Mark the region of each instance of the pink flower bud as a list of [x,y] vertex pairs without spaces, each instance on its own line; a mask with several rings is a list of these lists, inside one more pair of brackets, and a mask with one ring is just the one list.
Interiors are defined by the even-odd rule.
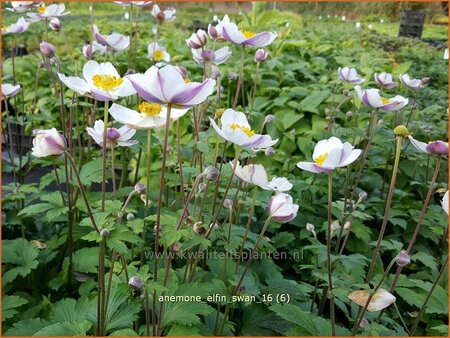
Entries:
[[205,46],[207,42],[207,33],[203,30],[199,29],[197,32],[192,34],[190,38],[186,40],[187,45],[191,48],[193,49],[197,49],[201,48]]
[[64,137],[60,134],[59,134],[55,128],[53,128],[49,130],[39,130],[36,135],[33,141],[32,155],[36,157],[45,157],[53,155],[62,155],[66,147],[66,141]]
[[255,54],[254,58],[255,62],[260,62],[260,63],[265,61],[268,57],[269,53],[263,49],[258,49]]
[[269,213],[272,219],[278,222],[283,223],[288,222],[294,219],[297,215],[298,210],[299,206],[293,203],[293,199],[290,195],[283,193],[278,193],[270,199],[268,205]]
[[49,23],[49,27],[54,31],[60,31],[62,27],[62,25],[59,19],[57,18],[53,18]]
[[40,50],[43,55],[48,58],[52,58],[54,55],[56,51],[56,47],[53,45],[47,42],[44,41],[40,43]]

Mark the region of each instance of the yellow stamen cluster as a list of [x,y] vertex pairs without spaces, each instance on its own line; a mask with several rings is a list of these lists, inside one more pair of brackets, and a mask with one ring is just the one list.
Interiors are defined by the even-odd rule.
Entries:
[[151,116],[156,116],[161,112],[162,108],[162,106],[155,103],[146,102],[142,102],[138,107],[138,110],[142,113]]
[[389,99],[382,97],[381,96],[381,101],[383,104],[384,105],[389,104],[390,100],[389,102]]
[[236,123],[234,123],[229,125],[229,128],[233,130],[239,129],[245,133],[248,137],[251,137],[255,135],[255,132],[249,128],[248,127],[244,127]]
[[327,158],[329,154],[328,152],[327,152],[319,156],[317,156],[314,160],[314,161],[317,165],[322,166]]
[[184,79],[184,83],[190,83],[191,82],[190,79],[186,78]]
[[159,50],[155,50],[153,53],[153,60],[157,61],[161,61],[163,59],[164,55],[163,51]]
[[251,31],[243,30],[245,31],[241,31],[241,32],[244,36],[247,40],[248,39],[256,35],[257,34]]
[[45,10],[46,10],[46,6],[44,5],[39,6],[37,9],[36,9],[38,13],[43,14],[44,14]]
[[8,31],[9,31],[10,26],[5,26],[4,25],[3,30]]
[[115,75],[95,74],[92,78],[94,85],[97,87],[107,91],[112,90],[116,88],[122,84],[124,80],[122,78],[114,76]]

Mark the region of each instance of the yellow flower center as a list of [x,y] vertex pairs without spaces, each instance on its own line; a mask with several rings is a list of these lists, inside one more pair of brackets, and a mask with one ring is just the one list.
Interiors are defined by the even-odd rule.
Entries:
[[9,31],[10,26],[5,26],[2,28],[6,31]]
[[164,55],[163,51],[159,50],[155,50],[153,53],[153,59],[156,61],[160,61],[162,60]]
[[247,40],[248,39],[256,35],[257,34],[251,31],[243,30],[245,31],[241,31],[241,32],[244,36]]
[[44,14],[45,10],[46,10],[46,6],[44,5],[42,5],[36,9],[38,13],[43,14]]
[[249,128],[248,127],[244,127],[236,123],[234,123],[229,125],[229,128],[233,130],[239,129],[245,133],[248,137],[250,137],[254,136],[255,132]]
[[142,102],[138,107],[138,110],[142,113],[151,116],[156,116],[161,112],[162,108],[162,106],[155,103],[146,102]]
[[319,156],[317,156],[314,160],[314,161],[317,165],[322,166],[327,158],[329,153],[327,152]]
[[381,101],[383,104],[384,105],[389,104],[390,100],[389,102],[389,99],[382,97],[381,96]]
[[191,81],[187,78],[185,78],[184,81],[186,83],[190,83]]
[[116,88],[122,84],[124,80],[122,78],[114,76],[115,75],[95,74],[92,78],[94,85],[97,87],[107,91],[112,90]]

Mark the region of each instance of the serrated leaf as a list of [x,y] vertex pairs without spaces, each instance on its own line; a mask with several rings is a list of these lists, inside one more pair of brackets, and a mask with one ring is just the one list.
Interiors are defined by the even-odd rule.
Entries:
[[88,321],[84,321],[79,323],[72,323],[68,322],[52,324],[43,328],[33,335],[35,336],[86,336],[87,329],[88,331],[93,324]]
[[49,325],[49,322],[40,318],[35,318],[31,319],[25,319],[20,321],[13,324],[13,327],[8,330],[4,333],[4,336],[32,336],[40,330],[45,327]]
[[28,300],[25,299],[19,296],[14,295],[12,296],[7,295],[2,297],[2,322],[12,317],[16,314],[18,313],[18,312],[17,308],[24,304],[28,303]]
[[20,238],[21,239],[9,240],[2,240],[2,256],[3,264],[12,264],[17,266],[9,269],[5,269],[2,280],[3,285],[4,285],[12,281],[19,275],[23,277],[27,276],[30,272],[38,266],[38,261],[36,260],[39,254],[38,250],[34,244],[24,239]]

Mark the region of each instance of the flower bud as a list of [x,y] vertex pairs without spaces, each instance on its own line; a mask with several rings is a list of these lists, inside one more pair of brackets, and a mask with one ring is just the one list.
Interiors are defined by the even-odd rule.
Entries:
[[146,187],[145,185],[141,183],[137,183],[134,187],[134,189],[137,193],[141,194],[145,194],[146,192]]
[[274,115],[270,114],[266,116],[264,122],[264,123],[268,124],[274,121],[275,117]]
[[359,326],[362,328],[365,328],[369,326],[369,323],[367,319],[365,318],[363,318],[360,322]]
[[278,193],[269,200],[268,206],[270,217],[277,222],[283,223],[290,221],[296,217],[299,207],[298,205],[293,203],[293,199],[290,195],[283,193]]
[[359,203],[360,203],[366,199],[368,195],[367,194],[365,191],[361,191],[359,194]]
[[210,68],[212,69],[211,75],[211,78],[215,80],[219,79],[221,76],[222,75],[219,69],[215,66],[214,66]]
[[137,290],[141,289],[142,285],[142,281],[140,277],[138,276],[133,276],[129,278],[128,285],[133,289]]
[[347,89],[344,89],[343,91],[343,95],[348,97],[350,93],[351,92]]
[[270,156],[269,157],[274,155],[275,153],[275,151],[273,147],[270,147],[266,148],[264,152],[266,156]]
[[265,61],[268,57],[269,53],[263,49],[261,48],[256,51],[255,54],[254,58],[255,62],[259,62],[261,63]]
[[125,12],[124,17],[125,20],[129,20],[130,16],[128,12]]
[[207,186],[207,184],[203,182],[201,182],[198,187],[199,192],[204,192],[206,190]]
[[213,25],[209,24],[208,27],[208,33],[209,35],[212,39],[216,39],[220,37],[218,36],[220,36],[218,31],[217,30]]
[[100,235],[105,238],[108,237],[109,237],[110,233],[108,229],[105,228],[100,231]]
[[208,37],[206,31],[199,29],[197,32],[192,34],[190,38],[186,40],[187,46],[193,49],[199,49],[205,46],[207,42]]
[[220,173],[217,168],[216,168],[213,166],[209,166],[205,168],[204,173],[206,174],[206,178],[211,181],[217,181],[220,175]]
[[232,200],[227,198],[227,199],[224,200],[224,202],[223,206],[227,209],[229,209],[233,207],[233,202]]
[[229,71],[228,76],[229,81],[236,81],[238,77],[238,75],[234,72],[230,72]]
[[49,23],[49,27],[54,31],[60,31],[62,27],[62,25],[59,19],[57,18],[53,18]]
[[400,126],[395,127],[393,131],[396,136],[407,137],[409,134],[409,132],[406,126],[402,125],[398,125]]
[[306,230],[310,231],[314,231],[315,227],[313,224],[309,223],[307,223],[306,226]]
[[41,130],[37,131],[36,135],[33,141],[32,155],[36,157],[45,157],[53,155],[59,155],[63,154],[66,147],[66,141],[64,137],[60,134],[59,134],[55,128],[48,130]]
[[136,73],[136,70],[131,68],[128,68],[126,74],[125,72],[125,76],[127,75],[131,75]]
[[48,58],[52,58],[54,55],[56,51],[56,47],[53,45],[47,42],[44,41],[40,43],[40,50],[43,55]]
[[353,115],[352,111],[347,111],[349,112],[346,112],[345,116],[348,118],[352,116]]
[[205,49],[201,54],[205,62],[213,62],[215,60],[215,56],[214,51],[207,49]]
[[128,221],[133,221],[135,217],[134,214],[130,213],[128,213],[126,218],[127,218]]
[[182,249],[181,248],[182,244],[180,242],[176,242],[172,245],[173,251],[178,252]]
[[409,264],[410,262],[410,257],[408,253],[404,251],[403,251],[399,253],[396,258],[396,262],[399,267],[403,267]]

